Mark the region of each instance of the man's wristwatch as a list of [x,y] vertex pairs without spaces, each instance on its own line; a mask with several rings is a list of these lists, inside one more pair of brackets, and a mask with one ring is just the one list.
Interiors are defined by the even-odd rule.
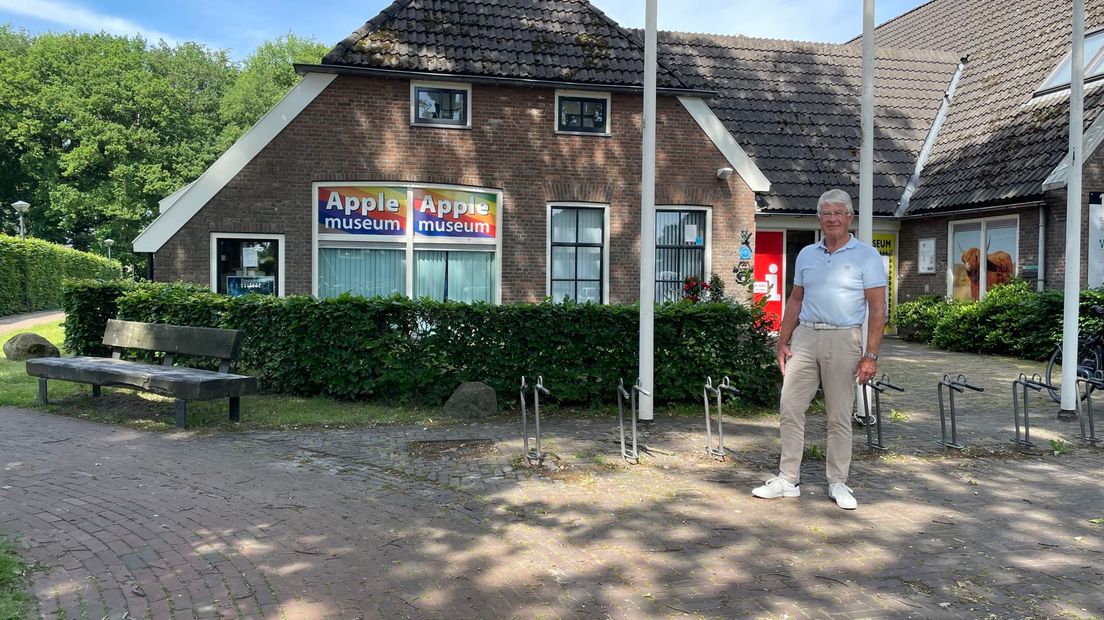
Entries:
[[879,359],[879,355],[877,353],[869,352],[869,351],[864,353],[862,357],[870,359],[876,361]]

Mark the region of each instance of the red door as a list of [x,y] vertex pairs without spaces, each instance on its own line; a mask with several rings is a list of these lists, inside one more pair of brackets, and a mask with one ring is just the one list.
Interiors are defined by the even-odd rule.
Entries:
[[753,297],[756,302],[766,299],[764,307],[774,331],[779,330],[783,311],[784,269],[784,245],[785,235],[784,231],[756,231],[755,242],[754,278]]

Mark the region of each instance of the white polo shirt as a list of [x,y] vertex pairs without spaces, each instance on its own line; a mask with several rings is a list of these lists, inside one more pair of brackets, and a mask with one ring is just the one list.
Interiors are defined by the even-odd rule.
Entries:
[[796,259],[793,283],[805,289],[799,317],[800,321],[821,322],[840,326],[861,324],[866,317],[867,308],[865,294],[866,289],[887,286],[887,278],[882,258],[875,248],[856,239],[852,233],[848,242],[834,253],[829,253],[823,241],[804,247]]

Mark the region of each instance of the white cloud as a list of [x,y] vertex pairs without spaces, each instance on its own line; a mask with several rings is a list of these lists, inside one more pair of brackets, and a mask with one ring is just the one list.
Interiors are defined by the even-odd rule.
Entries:
[[100,13],[78,5],[52,0],[40,0],[33,2],[22,0],[0,0],[0,10],[57,24],[76,30],[94,32],[104,31],[118,35],[131,35],[140,34],[150,42],[164,41],[170,45],[177,45],[177,39],[169,34],[145,27],[128,19]]

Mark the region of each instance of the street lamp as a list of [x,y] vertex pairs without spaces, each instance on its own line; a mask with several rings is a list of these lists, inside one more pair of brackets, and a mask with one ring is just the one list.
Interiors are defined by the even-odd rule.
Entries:
[[107,257],[110,261],[111,257],[111,249],[114,243],[113,239],[108,238],[104,239],[104,243],[107,247]]
[[19,216],[19,231],[21,240],[25,240],[24,224],[23,213],[29,208],[30,204],[21,200],[10,204],[17,212]]

